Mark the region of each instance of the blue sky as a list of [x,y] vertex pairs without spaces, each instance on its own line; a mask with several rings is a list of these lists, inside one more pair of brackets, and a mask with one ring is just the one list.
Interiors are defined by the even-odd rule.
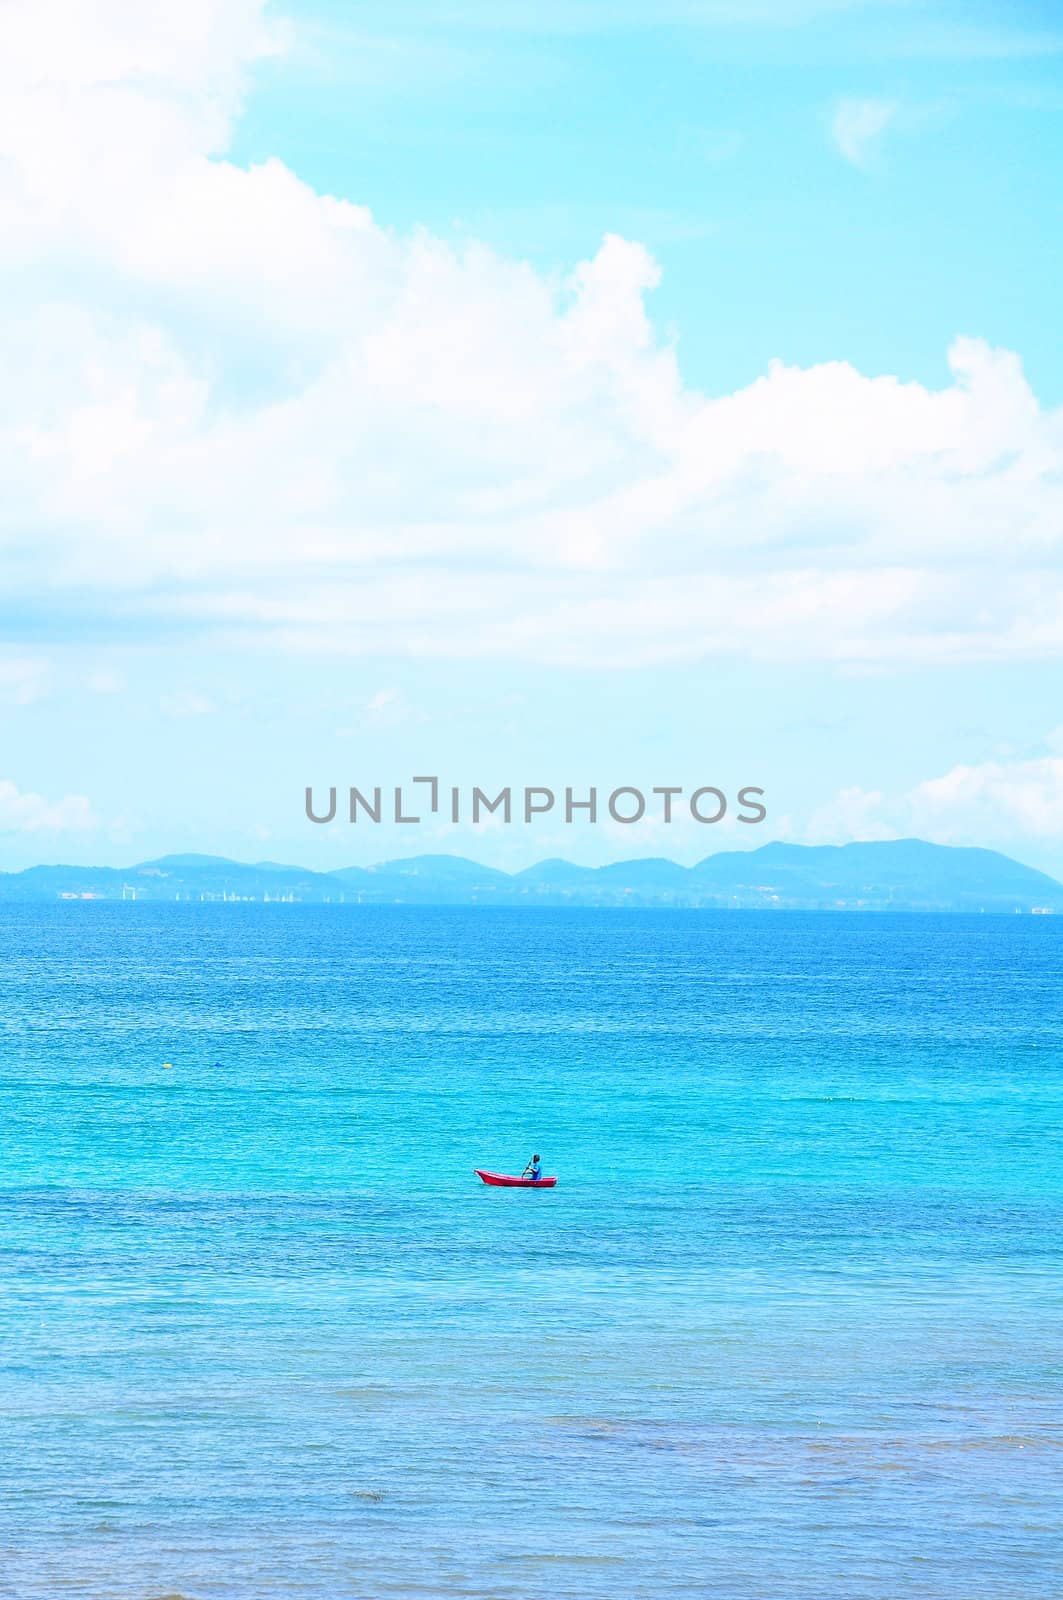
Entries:
[[[293,57],[267,68],[237,132],[233,151],[244,161],[279,155],[320,189],[363,203],[390,226],[479,239],[559,271],[593,251],[606,231],[626,233],[647,243],[664,270],[653,316],[678,339],[687,381],[719,393],[753,381],[774,357],[806,366],[833,358],[937,385],[946,377],[945,346],[960,331],[1021,352],[1033,386],[1047,404],[1063,400],[1055,320],[1063,18],[1047,4],[626,5],[588,5],[586,27],[563,28],[569,5],[469,7],[466,27],[449,21],[462,7],[342,5],[300,7],[306,38]],[[880,137],[868,137],[863,167],[841,159],[831,125],[844,102],[877,102],[892,110]],[[700,15],[754,20],[682,22]]]
[[[258,7],[254,0],[199,0],[175,18],[161,3],[87,19],[55,0],[4,25],[0,239],[4,281],[0,453],[10,487],[0,524],[5,596],[0,631],[0,868],[58,859],[120,863],[178,849],[333,865],[446,848],[515,868],[553,853],[593,862],[646,853],[693,861],[717,848],[909,834],[993,846],[1063,874],[1063,577],[1063,349],[1058,322],[1063,23],[1047,5],[618,3]],[[459,785],[760,784],[770,811],[763,828],[312,829],[302,817],[304,785],[390,784],[430,770]]]

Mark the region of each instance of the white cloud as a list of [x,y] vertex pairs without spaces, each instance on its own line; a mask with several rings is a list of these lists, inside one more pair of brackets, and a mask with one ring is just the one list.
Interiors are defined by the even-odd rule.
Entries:
[[857,786],[851,786],[839,792],[833,801],[813,813],[808,822],[805,841],[812,844],[845,842],[853,840],[880,840],[901,837],[895,826],[882,820],[882,813],[887,804],[881,791],[866,791]]
[[832,138],[838,150],[845,159],[857,167],[866,168],[878,153],[886,131],[896,119],[899,108],[895,101],[870,98],[862,99],[848,98],[840,101],[835,108],[831,125]]
[[338,737],[354,737],[366,732],[383,732],[404,726],[412,722],[419,723],[427,720],[424,712],[410,703],[400,688],[384,687],[373,694],[358,711],[351,725],[337,729]]
[[414,721],[424,721],[424,715],[414,707],[400,689],[389,687],[376,692],[365,705],[362,721],[364,726],[379,728],[392,728]]
[[48,688],[49,668],[46,662],[30,658],[7,657],[0,659],[0,704],[25,706],[36,702],[46,694]]
[[92,693],[102,695],[109,695],[121,693],[126,688],[126,680],[121,673],[106,668],[90,673],[87,680],[88,687]]
[[52,802],[35,793],[20,791],[11,780],[0,780],[0,833],[77,832],[92,830],[99,825],[86,796],[73,794],[65,796],[59,801]]
[[160,709],[165,716],[176,720],[211,715],[216,709],[215,703],[206,695],[194,690],[182,690],[160,698]]
[[388,688],[379,691],[366,703],[365,710],[366,717],[371,720],[390,717],[402,704],[401,692],[394,688]]
[[1063,652],[1063,423],[1037,404],[1016,356],[961,338],[950,349],[951,379],[937,390],[833,362],[801,370],[776,363],[753,385],[713,398],[684,385],[674,350],[655,333],[645,307],[659,270],[643,246],[612,235],[562,282],[472,243],[457,249],[424,232],[396,236],[361,207],[317,193],[277,160],[242,171],[223,156],[248,62],[275,45],[253,0],[200,0],[179,15],[159,0],[92,11],[52,1],[0,25],[0,245],[9,273],[0,328],[1,577],[10,595],[121,629],[208,629],[226,643],[368,655],[508,657],[573,664],[683,660],[714,653],[854,664],[1055,657]]
[[845,790],[811,819],[807,835],[812,842],[841,842],[847,839],[891,838],[914,835],[944,844],[1006,844],[1018,837],[1063,841],[1063,758],[1046,757],[1012,762],[994,761],[956,767],[895,796],[854,788]]
[[1044,758],[1010,763],[995,762],[956,766],[944,775],[919,785],[909,797],[913,816],[935,835],[947,833],[966,839],[1025,836],[1063,840],[1063,759]]

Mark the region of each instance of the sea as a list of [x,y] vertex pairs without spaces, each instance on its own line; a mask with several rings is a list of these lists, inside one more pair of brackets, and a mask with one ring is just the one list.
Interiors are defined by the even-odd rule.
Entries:
[[[0,1595],[18,1600],[671,1600],[1059,1600],[1063,1579],[1063,919],[1013,916],[65,902],[0,908]],[[534,1152],[556,1189],[485,1188],[474,1168],[519,1173]]]

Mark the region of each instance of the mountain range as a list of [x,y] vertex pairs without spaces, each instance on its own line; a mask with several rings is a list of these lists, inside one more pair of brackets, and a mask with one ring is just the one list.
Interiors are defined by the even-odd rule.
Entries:
[[171,855],[127,867],[39,866],[0,875],[0,901],[83,899],[174,901],[227,900],[326,902],[356,904],[611,905],[754,909],[1063,912],[1063,885],[1047,875],[992,850],[946,846],[910,839],[822,847],[773,842],[753,851],[716,853],[688,868],[662,858],[634,859],[592,869],[554,858],[512,874],[458,856],[428,855],[324,872],[272,862],[249,864],[207,855]]

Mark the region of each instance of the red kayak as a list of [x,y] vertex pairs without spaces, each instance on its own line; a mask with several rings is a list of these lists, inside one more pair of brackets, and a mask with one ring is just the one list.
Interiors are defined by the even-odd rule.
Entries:
[[529,1178],[497,1174],[479,1169],[474,1169],[485,1185],[493,1186],[543,1188],[551,1188],[557,1184],[556,1176],[543,1177],[537,1180]]

